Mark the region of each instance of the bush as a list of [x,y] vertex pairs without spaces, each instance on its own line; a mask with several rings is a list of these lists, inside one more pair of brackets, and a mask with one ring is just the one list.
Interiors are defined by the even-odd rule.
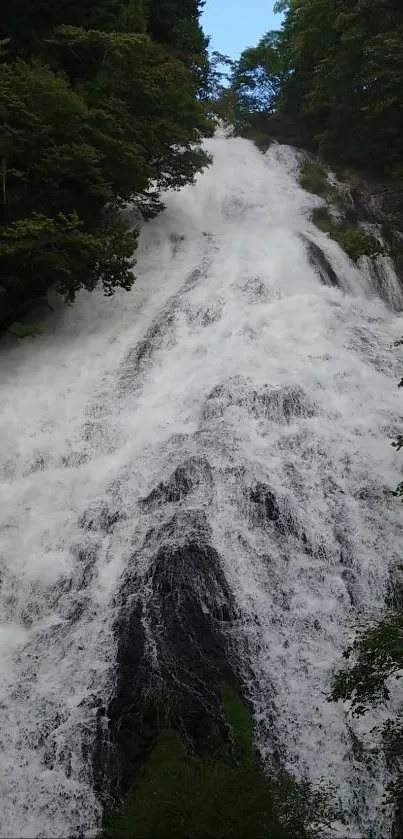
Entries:
[[325,170],[320,164],[306,160],[301,165],[299,182],[301,187],[307,191],[318,195],[322,197],[326,197],[330,187]]
[[110,218],[97,237],[85,231],[82,223],[75,212],[69,215],[59,214],[52,218],[38,213],[17,221],[0,231],[0,264],[4,272],[0,287],[1,327],[5,327],[17,318],[25,301],[44,297],[49,287],[53,286],[70,301],[74,301],[75,293],[82,287],[92,291],[100,280],[106,294],[110,295],[117,286],[129,289],[133,283],[133,252],[136,246],[136,233],[126,229],[118,218]]
[[350,223],[348,219],[338,222],[331,218],[329,211],[325,206],[313,209],[312,218],[317,227],[336,241],[349,257],[352,261],[357,262],[360,257],[365,255],[370,257],[374,256],[380,252],[380,247],[378,242],[372,237],[367,235],[363,229],[358,224]]

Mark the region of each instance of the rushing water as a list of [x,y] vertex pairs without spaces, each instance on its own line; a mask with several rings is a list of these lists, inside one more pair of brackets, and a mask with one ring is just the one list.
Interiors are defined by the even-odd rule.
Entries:
[[[142,231],[135,288],[107,300],[101,294],[81,295],[75,306],[54,312],[37,339],[2,349],[0,356],[1,596],[0,615],[1,837],[58,837],[96,831],[101,815],[95,788],[91,750],[103,724],[97,710],[112,700],[116,692],[119,614],[131,597],[142,602],[142,629],[150,663],[161,655],[164,587],[152,583],[173,572],[185,604],[197,602],[205,617],[227,598],[237,619],[224,621],[233,647],[242,650],[246,690],[254,704],[257,743],[268,762],[279,756],[296,775],[329,782],[340,796],[346,823],[342,835],[367,837],[369,823],[376,827],[385,777],[379,761],[374,771],[356,759],[344,709],[326,701],[331,678],[357,619],[378,614],[390,564],[402,555],[402,514],[387,492],[399,481],[398,461],[389,442],[401,423],[401,396],[396,388],[402,359],[390,344],[401,335],[402,293],[386,261],[375,285],[370,270],[357,271],[337,246],[310,223],[310,211],[318,200],[297,187],[295,152],[276,145],[264,157],[246,140],[217,138],[209,143],[215,164],[192,186],[166,197],[167,210]],[[183,559],[183,545],[193,545],[192,575]]]

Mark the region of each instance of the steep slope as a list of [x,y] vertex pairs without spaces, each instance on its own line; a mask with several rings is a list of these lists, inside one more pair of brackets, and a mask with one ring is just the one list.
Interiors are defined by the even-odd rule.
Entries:
[[386,497],[399,478],[389,440],[400,424],[401,403],[396,387],[400,360],[389,346],[401,333],[401,321],[338,247],[311,224],[310,213],[316,199],[298,187],[296,154],[288,147],[274,145],[264,157],[246,140],[217,137],[206,144],[215,162],[194,186],[166,196],[167,210],[143,229],[138,260],[139,281],[129,294],[118,292],[112,301],[83,294],[76,307],[56,314],[33,343],[3,349],[1,356],[1,635],[2,775],[1,836],[93,835],[100,827],[105,796],[115,798],[130,787],[162,724],[178,732],[189,753],[229,741],[229,718],[223,714],[222,690],[245,698],[253,712],[255,742],[267,768],[334,789],[339,836],[388,835],[380,805],[388,773],[379,759],[363,762],[356,745],[371,740],[371,719],[352,732],[341,707],[327,701],[332,677],[354,621],[380,613],[389,563],[401,554],[402,520],[396,503]]

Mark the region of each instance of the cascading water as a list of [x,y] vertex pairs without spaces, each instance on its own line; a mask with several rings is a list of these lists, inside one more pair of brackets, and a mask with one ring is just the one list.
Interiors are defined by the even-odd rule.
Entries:
[[[374,617],[382,607],[389,563],[401,557],[403,522],[400,509],[387,495],[399,480],[398,464],[389,440],[400,429],[399,356],[390,344],[402,334],[401,318],[381,300],[369,273],[356,270],[337,246],[311,224],[309,213],[318,200],[297,187],[295,151],[274,145],[264,158],[248,141],[218,137],[208,143],[215,162],[193,185],[166,197],[166,211],[142,231],[135,289],[106,301],[101,294],[82,295],[74,307],[55,312],[37,339],[1,350],[0,522],[1,590],[0,621],[1,837],[56,837],[97,833],[102,813],[98,791],[107,757],[107,722],[141,690],[140,680],[169,678],[173,667],[183,688],[196,659],[200,694],[212,668],[232,653],[255,712],[256,741],[266,761],[280,760],[295,776],[330,782],[340,799],[344,818],[342,836],[386,835],[379,808],[387,776],[379,761],[373,770],[355,756],[346,712],[325,698],[356,618]],[[401,307],[403,296],[396,278],[386,271],[388,300]]]

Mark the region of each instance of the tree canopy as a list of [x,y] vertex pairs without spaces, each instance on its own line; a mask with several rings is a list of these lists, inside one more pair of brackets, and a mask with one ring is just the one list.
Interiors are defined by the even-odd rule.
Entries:
[[195,0],[100,0],[18,0],[1,8],[0,19],[0,329],[15,321],[27,300],[36,300],[53,285],[71,300],[81,286],[91,289],[100,281],[109,295],[117,285],[128,289],[133,281],[133,254],[137,235],[125,227],[119,212],[125,202],[146,200],[148,209],[158,207],[158,189],[179,188],[210,162],[200,143],[213,129],[200,93],[208,74],[207,42],[199,22],[201,4]]
[[238,105],[242,114],[259,111],[274,112],[293,122],[302,141],[315,146],[322,156],[332,162],[342,161],[399,175],[403,172],[403,148],[401,137],[403,118],[403,4],[398,0],[320,0],[280,0],[275,9],[286,12],[281,32],[269,32],[256,47],[244,51],[236,67],[232,84],[238,95]]

